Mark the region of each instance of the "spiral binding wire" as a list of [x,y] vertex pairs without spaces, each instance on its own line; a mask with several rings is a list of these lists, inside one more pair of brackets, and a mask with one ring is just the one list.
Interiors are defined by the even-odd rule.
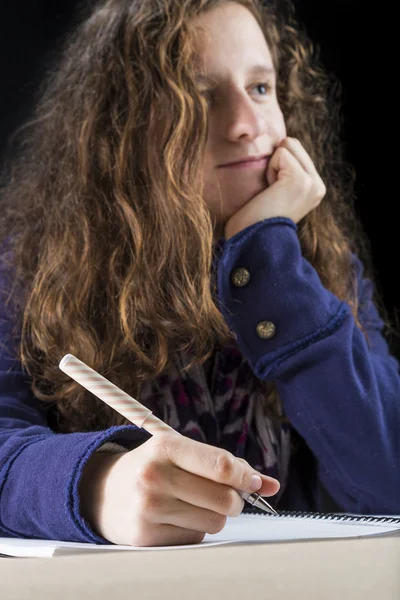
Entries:
[[380,517],[364,515],[354,515],[343,513],[322,513],[314,512],[292,511],[281,511],[276,515],[268,514],[254,508],[248,508],[246,507],[242,514],[248,514],[262,516],[267,518],[276,519],[285,517],[302,518],[306,519],[323,520],[345,522],[383,523],[394,524],[400,524],[400,517]]

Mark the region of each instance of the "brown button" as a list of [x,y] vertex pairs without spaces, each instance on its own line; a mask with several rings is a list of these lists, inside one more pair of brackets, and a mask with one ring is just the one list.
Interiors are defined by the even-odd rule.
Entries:
[[250,272],[246,269],[242,267],[238,267],[233,270],[231,274],[231,280],[232,284],[236,287],[243,287],[247,285],[249,283],[250,279]]
[[276,332],[276,326],[270,321],[262,321],[260,322],[259,322],[256,329],[257,333],[258,336],[263,339],[270,339],[274,337]]

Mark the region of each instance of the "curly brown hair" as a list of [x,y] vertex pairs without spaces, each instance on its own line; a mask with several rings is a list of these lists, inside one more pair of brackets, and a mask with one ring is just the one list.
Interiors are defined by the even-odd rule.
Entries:
[[[61,431],[98,429],[125,421],[60,372],[58,364],[63,355],[70,352],[138,398],[141,385],[167,371],[176,351],[191,352],[191,365],[204,363],[217,343],[222,344],[234,338],[216,304],[211,262],[217,239],[198,179],[207,135],[207,103],[194,84],[194,47],[191,26],[195,17],[227,0],[106,0],[99,3],[68,40],[59,64],[48,77],[33,120],[25,129],[24,144],[10,180],[2,191],[0,236],[11,248],[16,287],[12,296],[19,316],[20,360],[32,379],[32,388],[37,398],[57,405]],[[264,6],[261,0],[235,0],[250,10],[265,33],[278,75],[278,97],[290,136],[299,138],[310,154],[328,189],[323,203],[299,224],[298,233],[304,257],[314,265],[325,287],[350,304],[357,319],[356,295],[350,252],[360,250],[360,228],[353,214],[353,175],[343,160],[338,103],[339,86],[321,68],[317,55],[304,33],[299,30],[291,4],[278,7],[274,1]],[[275,388],[260,381],[270,405],[277,401]]]

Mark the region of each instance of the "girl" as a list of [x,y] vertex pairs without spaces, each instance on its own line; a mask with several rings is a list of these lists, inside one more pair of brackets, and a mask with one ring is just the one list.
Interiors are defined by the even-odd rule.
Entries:
[[[398,365],[382,336],[383,323],[372,301],[372,283],[363,276],[360,240],[351,211],[352,190],[339,150],[336,113],[327,97],[331,86],[296,29],[291,15],[258,0],[105,0],[99,4],[69,40],[59,68],[49,79],[21,155],[2,197],[0,408],[0,535],[143,545],[194,543],[223,528],[227,515],[238,515],[244,506],[235,488],[267,495],[277,510],[321,510],[320,480],[342,511],[370,513],[400,513],[399,384]],[[57,367],[65,353],[74,354],[143,403],[182,434],[155,438],[130,424],[68,378]]]

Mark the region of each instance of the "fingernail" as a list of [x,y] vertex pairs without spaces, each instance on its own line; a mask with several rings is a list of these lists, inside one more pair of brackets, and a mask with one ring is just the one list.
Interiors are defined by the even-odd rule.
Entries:
[[277,483],[279,486],[278,490],[280,488],[280,484],[279,480],[276,480],[278,479],[271,477],[267,476],[265,477],[269,480],[267,481],[276,485]]
[[257,475],[253,475],[251,479],[250,485],[250,489],[253,491],[256,491],[260,489],[262,485],[262,481],[261,477]]

